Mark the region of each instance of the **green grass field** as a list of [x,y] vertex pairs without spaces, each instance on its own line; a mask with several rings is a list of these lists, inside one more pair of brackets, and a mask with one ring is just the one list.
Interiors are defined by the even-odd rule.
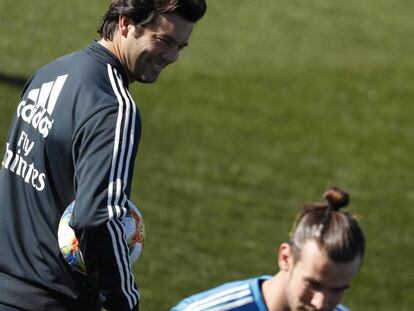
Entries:
[[[136,163],[132,197],[140,207],[146,221],[147,241],[143,255],[135,267],[144,311],[167,310],[185,296],[227,281],[277,272],[276,256],[279,243],[285,240],[294,215],[303,202],[319,200],[327,185],[339,185],[351,193],[351,210],[359,215],[368,241],[365,264],[344,302],[354,311],[412,310],[414,303],[414,155],[414,40],[414,2],[406,0],[385,1],[293,0],[266,1],[226,0],[208,0],[208,13],[195,29],[190,46],[182,52],[180,61],[164,73],[156,85],[133,85],[131,89],[143,118],[143,135]],[[0,73],[27,77],[40,67],[56,57],[84,47],[96,36],[95,31],[108,1],[23,1],[0,0]],[[3,146],[12,114],[18,102],[21,87],[2,82],[0,86],[0,141]]]

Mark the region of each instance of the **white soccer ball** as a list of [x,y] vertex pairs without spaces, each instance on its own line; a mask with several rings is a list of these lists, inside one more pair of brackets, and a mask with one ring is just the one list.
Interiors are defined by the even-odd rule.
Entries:
[[[81,273],[86,275],[86,270],[82,254],[79,248],[77,239],[73,230],[69,225],[69,221],[71,217],[75,203],[74,200],[66,209],[63,214],[59,223],[58,232],[58,241],[61,252],[64,258],[72,268]],[[120,219],[124,226],[125,235],[129,250],[129,256],[131,263],[134,263],[139,257],[142,251],[145,239],[145,228],[142,215],[133,203],[129,201],[130,210],[126,216]]]

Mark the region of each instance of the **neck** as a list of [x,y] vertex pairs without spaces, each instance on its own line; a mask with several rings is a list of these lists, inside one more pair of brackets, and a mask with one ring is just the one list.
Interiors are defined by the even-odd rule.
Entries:
[[97,42],[106,48],[111,52],[119,59],[120,59],[119,49],[116,46],[114,42],[115,41],[111,41],[103,38]]
[[117,37],[115,33],[113,40],[108,40],[103,38],[97,42],[106,48],[113,54],[116,56],[124,68],[125,72],[127,73],[128,79],[128,83],[131,84],[132,80],[127,69],[125,65],[125,61],[120,52],[119,45],[118,43],[117,45]]
[[285,289],[288,281],[288,276],[285,272],[279,271],[276,275],[269,279],[263,282],[262,287],[262,292],[265,303],[267,307],[268,311],[283,311],[288,310],[288,306],[284,289]]

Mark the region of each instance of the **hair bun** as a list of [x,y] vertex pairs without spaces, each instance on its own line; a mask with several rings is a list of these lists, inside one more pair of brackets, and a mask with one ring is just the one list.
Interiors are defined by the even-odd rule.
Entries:
[[325,192],[323,196],[324,198],[328,203],[330,207],[334,210],[338,210],[343,207],[347,206],[349,203],[349,194],[341,189],[336,187],[331,187],[333,188],[330,188],[326,191]]

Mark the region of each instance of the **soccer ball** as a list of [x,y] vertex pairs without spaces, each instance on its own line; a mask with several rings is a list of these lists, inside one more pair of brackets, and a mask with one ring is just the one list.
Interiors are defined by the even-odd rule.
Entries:
[[[74,200],[66,209],[63,214],[59,223],[58,232],[58,241],[61,253],[66,261],[72,268],[81,273],[86,275],[86,269],[81,251],[80,250],[77,239],[73,230],[69,225],[69,221],[71,217],[75,203]],[[141,254],[145,239],[145,228],[142,216],[136,207],[132,202],[128,201],[130,208],[128,214],[120,220],[124,226],[124,229],[129,250],[129,256],[131,263],[135,262]]]

